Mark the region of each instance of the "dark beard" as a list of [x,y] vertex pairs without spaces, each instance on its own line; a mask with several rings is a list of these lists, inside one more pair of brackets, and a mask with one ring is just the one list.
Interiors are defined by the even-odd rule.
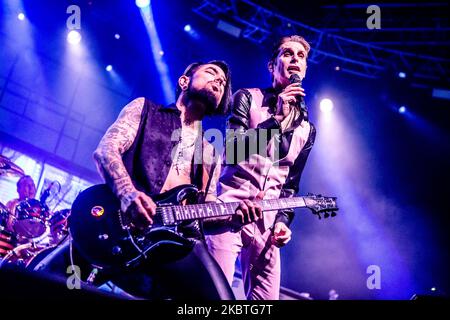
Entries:
[[[198,90],[189,87],[186,93],[185,105],[191,105],[202,104],[204,107],[205,114],[208,115],[212,114],[216,110],[217,106],[216,98],[213,92],[210,91],[205,88]],[[189,110],[196,115],[196,110]]]

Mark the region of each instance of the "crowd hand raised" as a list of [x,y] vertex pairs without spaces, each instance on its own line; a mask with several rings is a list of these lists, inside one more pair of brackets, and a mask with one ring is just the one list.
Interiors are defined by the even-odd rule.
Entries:
[[144,193],[136,190],[135,191],[129,192],[121,196],[120,195],[121,206],[121,210],[126,213],[128,219],[130,219],[132,224],[139,229],[143,229],[153,224],[153,218],[156,213],[156,205],[150,197]]
[[300,87],[298,83],[292,83],[287,86],[278,96],[277,105],[277,111],[275,117],[279,122],[283,121],[287,117],[291,111],[292,107],[296,104],[297,96],[305,96],[304,89]]
[[292,232],[286,224],[282,222],[277,222],[274,227],[271,239],[272,244],[279,248],[283,247],[285,245],[291,240]]

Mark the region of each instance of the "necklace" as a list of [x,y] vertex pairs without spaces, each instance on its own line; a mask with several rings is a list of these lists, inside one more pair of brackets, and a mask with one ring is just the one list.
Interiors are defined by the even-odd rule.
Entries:
[[193,155],[194,150],[193,146],[195,145],[196,137],[191,134],[187,134],[185,138],[181,135],[178,142],[177,153],[175,160],[173,165],[178,175],[179,175],[182,170],[186,171],[186,170],[190,165]]

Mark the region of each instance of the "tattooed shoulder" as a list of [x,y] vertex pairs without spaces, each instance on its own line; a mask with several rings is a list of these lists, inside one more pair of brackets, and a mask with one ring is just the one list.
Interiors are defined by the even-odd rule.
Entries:
[[100,172],[106,181],[113,189],[116,195],[121,196],[125,195],[135,190],[131,179],[123,163],[122,156],[131,146],[135,140],[141,119],[141,116],[145,100],[144,98],[137,98],[125,106],[114,123],[110,126],[103,137],[94,153],[94,159]]
[[145,100],[144,98],[137,98],[125,106],[120,113],[117,119],[108,129],[101,141],[99,146],[106,146],[116,148],[121,153],[125,152],[132,144],[136,136],[139,126],[142,112]]
[[122,110],[118,117],[117,122],[133,125],[139,125],[143,108],[145,100],[143,97],[140,97],[135,99],[125,106]]

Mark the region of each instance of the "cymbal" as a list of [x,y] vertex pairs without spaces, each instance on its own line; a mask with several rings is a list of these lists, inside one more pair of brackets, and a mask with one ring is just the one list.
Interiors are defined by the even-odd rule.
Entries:
[[4,156],[0,155],[0,177],[21,177],[25,175],[24,171],[20,167],[15,164],[9,159]]

